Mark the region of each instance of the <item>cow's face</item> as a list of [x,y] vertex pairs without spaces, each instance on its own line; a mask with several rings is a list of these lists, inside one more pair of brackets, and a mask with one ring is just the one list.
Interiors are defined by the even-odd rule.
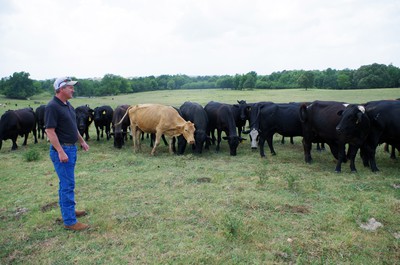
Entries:
[[229,136],[227,137],[223,137],[223,139],[228,141],[229,146],[230,150],[230,155],[232,156],[236,156],[237,150],[238,145],[244,140],[245,140],[244,138],[236,136]]
[[95,122],[97,122],[103,120],[106,116],[107,111],[105,109],[98,107],[97,106],[94,110],[94,116],[93,118]]
[[203,147],[205,142],[206,142],[207,138],[209,138],[206,133],[202,130],[196,130],[194,134],[195,142],[195,149],[197,153],[201,154],[202,152]]
[[79,131],[82,136],[84,132],[85,132],[85,130],[89,125],[91,122],[91,118],[87,113],[79,112],[76,116],[77,126]]
[[246,102],[247,101],[242,100],[238,100],[239,106],[240,118],[242,121],[246,121],[248,119],[248,115],[249,107]]
[[250,132],[249,134],[251,141],[251,148],[253,149],[257,149],[258,146],[259,134],[258,130],[257,130],[253,128]]
[[369,120],[366,114],[365,115],[365,110],[363,106],[351,105],[346,107],[346,109],[338,112],[338,115],[342,117],[339,123],[336,127],[336,131],[339,138],[346,140],[355,139],[353,138],[358,138],[368,130],[370,125]]
[[182,133],[184,137],[190,145],[195,143],[194,132],[195,134],[195,127],[193,123],[189,121],[187,121],[183,127],[183,129]]

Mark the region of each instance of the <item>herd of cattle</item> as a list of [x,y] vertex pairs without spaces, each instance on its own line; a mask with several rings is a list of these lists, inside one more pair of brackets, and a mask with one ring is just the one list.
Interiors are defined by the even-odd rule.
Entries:
[[[265,157],[264,146],[266,140],[272,155],[276,154],[272,142],[275,133],[288,137],[302,136],[305,160],[308,164],[312,161],[311,150],[312,143],[320,143],[329,145],[332,154],[337,160],[335,171],[340,172],[342,163],[349,160],[351,172],[356,172],[355,158],[359,149],[364,166],[369,166],[373,172],[379,171],[375,158],[376,149],[379,144],[387,143],[394,149],[400,150],[400,100],[385,100],[373,101],[363,104],[348,104],[344,102],[328,101],[319,101],[296,103],[282,103],[264,102],[250,103],[242,100],[235,104],[228,104],[211,101],[203,107],[198,103],[186,102],[179,108],[157,104],[121,105],[113,109],[109,106],[102,106],[91,109],[88,105],[76,107],[76,115],[78,130],[85,139],[89,139],[89,127],[93,121],[97,132],[97,140],[104,136],[104,130],[108,141],[113,136],[115,148],[121,148],[129,136],[128,127],[130,127],[135,150],[140,150],[140,139],[144,133],[152,134],[152,148],[151,155],[155,153],[156,148],[165,136],[169,138],[169,151],[181,154],[185,152],[187,143],[191,144],[193,152],[202,153],[203,148],[208,149],[212,143],[218,152],[222,139],[227,140],[231,156],[236,156],[238,144],[243,141],[242,133],[249,134],[252,148],[259,147],[260,155]],[[26,145],[28,134],[33,131],[35,144],[38,137],[44,138],[44,123],[45,105],[41,105],[34,112],[32,108],[6,111],[2,116],[0,122],[0,150],[3,140],[12,139],[12,151],[17,148],[16,140],[18,135],[25,136],[24,143]],[[176,138],[178,142],[178,150],[175,149]],[[244,129],[248,121],[248,130]]]

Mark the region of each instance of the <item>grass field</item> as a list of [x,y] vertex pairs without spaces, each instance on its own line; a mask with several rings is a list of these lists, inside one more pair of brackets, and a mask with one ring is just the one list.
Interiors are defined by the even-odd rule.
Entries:
[[[91,125],[90,152],[80,151],[76,171],[76,197],[78,209],[85,209],[90,213],[79,220],[92,226],[90,230],[77,233],[64,230],[57,203],[58,180],[48,156],[48,144],[44,139],[34,146],[31,135],[26,146],[22,146],[22,138],[18,139],[19,150],[11,152],[11,140],[4,141],[0,154],[0,264],[289,264],[400,264],[400,160],[391,160],[380,146],[377,152],[377,163],[381,171],[375,174],[363,166],[358,156],[356,164],[359,173],[351,174],[348,163],[343,165],[341,174],[334,173],[335,161],[329,151],[319,153],[313,150],[314,164],[305,164],[300,137],[295,138],[295,144],[280,145],[280,136],[275,137],[274,143],[277,155],[271,157],[267,148],[267,159],[260,158],[258,151],[251,151],[249,140],[238,147],[238,156],[230,157],[227,143],[223,142],[219,154],[213,148],[199,156],[186,151],[184,156],[169,155],[167,146],[161,144],[155,157],[150,156],[149,140],[144,140],[141,153],[133,153],[131,140],[120,150],[114,149],[112,141],[95,141],[95,128]],[[248,102],[267,101],[281,102],[323,100],[361,102],[398,97],[399,89],[360,90],[344,91],[290,89],[292,90],[257,90],[249,91],[201,90],[162,91],[96,98],[78,98],[70,100],[74,107],[87,103],[92,107],[108,104],[114,107],[120,104],[159,103],[177,106],[188,100],[204,105],[210,100],[232,103],[242,99]],[[7,107],[0,106],[0,114],[8,108],[15,109],[30,105],[34,108],[50,99],[51,95],[39,95],[28,101],[17,101],[0,98],[0,103],[8,103]],[[367,222],[372,217],[384,225],[374,231],[361,230],[360,225]]]

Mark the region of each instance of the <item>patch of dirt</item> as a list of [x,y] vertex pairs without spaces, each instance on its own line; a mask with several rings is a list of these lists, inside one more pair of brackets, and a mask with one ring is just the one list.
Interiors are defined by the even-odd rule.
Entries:
[[44,212],[50,211],[50,210],[58,207],[58,202],[52,202],[50,203],[49,203],[41,207],[41,211]]
[[276,207],[275,209],[280,212],[283,213],[287,213],[304,214],[308,214],[310,213],[310,209],[308,206],[302,205],[294,205],[296,206],[286,204],[285,205]]
[[198,177],[197,182],[202,183],[210,183],[211,182],[211,178],[205,177],[201,177],[203,178],[199,178]]

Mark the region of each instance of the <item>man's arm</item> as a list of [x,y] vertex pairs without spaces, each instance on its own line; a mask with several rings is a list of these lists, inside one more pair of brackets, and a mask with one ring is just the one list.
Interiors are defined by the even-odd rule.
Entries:
[[45,129],[48,138],[54,149],[58,152],[59,158],[61,162],[68,162],[68,157],[61,146],[58,138],[55,132],[55,128],[46,128],[46,131]]
[[89,149],[89,145],[88,145],[80,134],[79,131],[77,131],[78,139],[79,142],[84,151],[88,151]]

